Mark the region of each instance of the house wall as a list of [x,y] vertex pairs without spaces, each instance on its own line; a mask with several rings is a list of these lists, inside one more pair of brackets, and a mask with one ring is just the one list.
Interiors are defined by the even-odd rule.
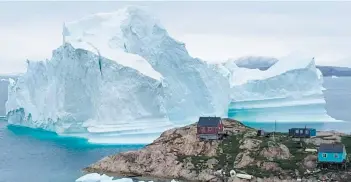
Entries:
[[[346,155],[345,154],[347,153],[327,153],[319,152],[318,155],[318,161],[321,162],[335,162],[339,163],[343,162],[344,159],[346,159]],[[326,155],[324,158],[323,154],[327,154]]]
[[307,129],[303,128],[300,128],[296,129],[291,129],[290,128],[289,133],[291,136],[300,137],[307,137],[316,136],[316,130],[314,129]]
[[222,122],[221,122],[219,126],[219,131],[222,132],[224,131],[224,126]]
[[201,134],[200,133],[199,138],[209,140],[216,140],[220,137],[216,134]]
[[217,134],[219,130],[218,127],[197,127],[197,133],[200,134]]
[[316,136],[316,132],[317,134],[316,129],[311,129],[310,132],[311,133],[310,136]]

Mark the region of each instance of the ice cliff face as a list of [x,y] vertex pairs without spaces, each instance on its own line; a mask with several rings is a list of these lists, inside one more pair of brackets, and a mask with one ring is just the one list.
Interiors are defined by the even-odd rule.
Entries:
[[[222,115],[226,114],[229,98],[229,84],[226,78],[217,72],[214,66],[208,65],[200,60],[190,57],[183,44],[172,39],[167,32],[156,20],[141,9],[134,7],[129,7],[116,12],[93,15],[74,22],[66,23],[63,28],[64,45],[54,51],[51,59],[39,62],[28,62],[28,68],[26,73],[16,81],[10,83],[9,99],[6,106],[9,123],[44,129],[68,135],[76,134],[88,138],[93,142],[123,142],[130,142],[131,137],[140,140],[134,142],[148,143],[167,128],[190,123],[192,119],[204,114]],[[112,136],[119,139],[110,139]]]
[[[173,121],[183,121],[204,114],[222,115],[226,112],[228,101],[228,93],[222,94],[221,93],[230,91],[223,88],[228,88],[228,83],[226,79],[220,75],[210,66],[200,60],[190,57],[183,43],[177,41],[170,37],[165,29],[161,26],[157,20],[144,11],[139,8],[133,7],[129,7],[125,9],[114,13],[100,14],[88,17],[76,22],[67,23],[67,40],[75,45],[82,40],[92,45],[95,49],[100,51],[101,55],[113,58],[116,51],[119,50],[141,56],[151,65],[153,69],[163,76],[163,85],[165,105],[168,117]],[[144,66],[142,65],[137,67],[133,66],[136,70],[144,70]],[[86,44],[80,44],[79,47],[90,47]],[[123,65],[127,66],[131,63],[127,62]]]
[[[207,115],[228,116],[228,105],[232,102],[229,109],[229,115],[243,120],[254,119],[258,121],[262,120],[267,108],[272,108],[279,109],[281,103],[300,105],[306,104],[305,97],[311,104],[307,105],[319,104],[316,113],[309,118],[326,116],[323,106],[324,100],[321,96],[321,79],[320,72],[315,68],[314,61],[310,59],[294,59],[294,64],[290,64],[277,62],[274,66],[265,71],[240,68],[233,62],[217,65],[210,65],[200,60],[190,57],[184,45],[170,37],[165,29],[161,26],[157,20],[148,14],[142,9],[135,7],[128,7],[116,12],[91,15],[77,21],[65,23],[63,27],[63,45],[54,51],[51,59],[37,62],[28,61],[27,72],[15,81],[11,80],[9,87],[9,99],[6,105],[8,120],[10,124],[21,125],[36,128],[41,128],[65,135],[79,136],[88,138],[90,142],[107,143],[149,143],[163,131],[171,127],[191,123],[200,116]],[[272,109],[270,120],[276,120],[280,118],[273,113],[282,113]]]
[[[40,62],[28,62],[28,68],[26,73],[15,82],[10,83],[9,99],[6,106],[8,113],[8,122],[12,124],[17,124],[37,128],[41,128],[63,134],[78,133],[95,133],[114,132],[118,131],[121,134],[127,134],[135,132],[151,134],[162,131],[166,128],[173,126],[167,120],[166,112],[163,107],[163,91],[161,81],[147,76],[136,70],[129,67],[122,66],[114,61],[100,57],[88,51],[74,48],[68,44],[66,44],[55,51],[51,60]],[[101,76],[98,63],[98,59],[102,59],[103,78]],[[143,121],[135,122],[137,120],[142,120],[147,118],[154,123],[153,127]],[[152,131],[147,130],[152,127]]]

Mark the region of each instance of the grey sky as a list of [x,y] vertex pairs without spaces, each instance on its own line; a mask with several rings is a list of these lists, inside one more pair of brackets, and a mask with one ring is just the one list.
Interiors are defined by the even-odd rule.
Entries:
[[318,64],[328,65],[351,66],[351,10],[351,2],[0,2],[0,74],[25,71],[25,59],[39,59],[50,58],[52,50],[60,46],[62,25],[63,21],[72,21],[93,13],[115,11],[123,6],[132,4],[146,6],[159,19],[173,37],[186,43],[187,48],[192,56],[211,61],[219,61],[242,56],[255,55],[281,57],[292,52],[299,52],[315,56]]

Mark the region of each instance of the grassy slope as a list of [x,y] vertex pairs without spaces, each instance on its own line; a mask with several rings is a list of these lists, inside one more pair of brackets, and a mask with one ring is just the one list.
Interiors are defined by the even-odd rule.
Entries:
[[[207,167],[206,162],[210,159],[214,158],[219,161],[215,168],[216,170],[222,169],[228,174],[231,169],[234,169],[234,163],[237,156],[240,152],[243,152],[243,150],[239,148],[240,144],[240,140],[244,138],[248,138],[257,139],[262,141],[258,150],[256,151],[250,152],[250,156],[254,159],[253,165],[249,165],[239,170],[253,175],[257,177],[267,177],[272,176],[287,175],[291,177],[296,177],[296,169],[298,170],[300,175],[301,175],[307,170],[302,167],[302,165],[304,158],[312,154],[303,150],[306,148],[314,148],[318,147],[312,144],[307,144],[302,141],[302,147],[300,143],[295,141],[285,133],[275,133],[275,140],[271,137],[272,138],[259,137],[247,134],[252,131],[251,129],[246,132],[231,136],[225,139],[219,146],[217,150],[217,156],[213,157],[201,156],[183,156],[178,159],[181,161],[188,160],[192,162],[195,167],[195,171],[199,172]],[[283,144],[288,147],[292,157],[288,159],[274,159],[271,161],[260,155],[259,156],[259,152],[268,147],[268,142],[276,144]],[[261,168],[256,165],[256,161],[265,162],[273,162],[277,164],[282,169],[284,174],[282,174],[282,171],[267,171]],[[342,141],[345,145],[348,153],[351,154],[351,137],[346,136],[342,137]]]

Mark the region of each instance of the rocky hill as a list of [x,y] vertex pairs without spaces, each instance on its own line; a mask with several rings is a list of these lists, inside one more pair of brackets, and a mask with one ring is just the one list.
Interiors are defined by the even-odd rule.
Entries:
[[[137,151],[129,151],[106,157],[94,164],[84,169],[90,172],[112,173],[124,176],[143,177],[151,177],[171,179],[177,179],[187,181],[260,181],[268,182],[295,181],[299,180],[306,181],[315,181],[325,179],[341,181],[351,181],[351,174],[350,170],[333,171],[329,169],[323,170],[316,168],[316,163],[317,157],[315,153],[305,152],[305,148],[316,148],[320,143],[331,142],[341,142],[345,143],[347,150],[351,150],[351,139],[347,136],[340,133],[330,132],[319,132],[317,137],[305,140],[301,142],[294,140],[285,134],[277,133],[272,137],[260,137],[256,136],[257,130],[245,126],[236,120],[223,119],[226,129],[232,134],[222,141],[200,141],[196,136],[196,126],[195,124],[180,128],[173,129],[166,131],[156,140],[142,149]],[[229,176],[232,169],[237,173],[252,175],[252,179],[248,180]]]

